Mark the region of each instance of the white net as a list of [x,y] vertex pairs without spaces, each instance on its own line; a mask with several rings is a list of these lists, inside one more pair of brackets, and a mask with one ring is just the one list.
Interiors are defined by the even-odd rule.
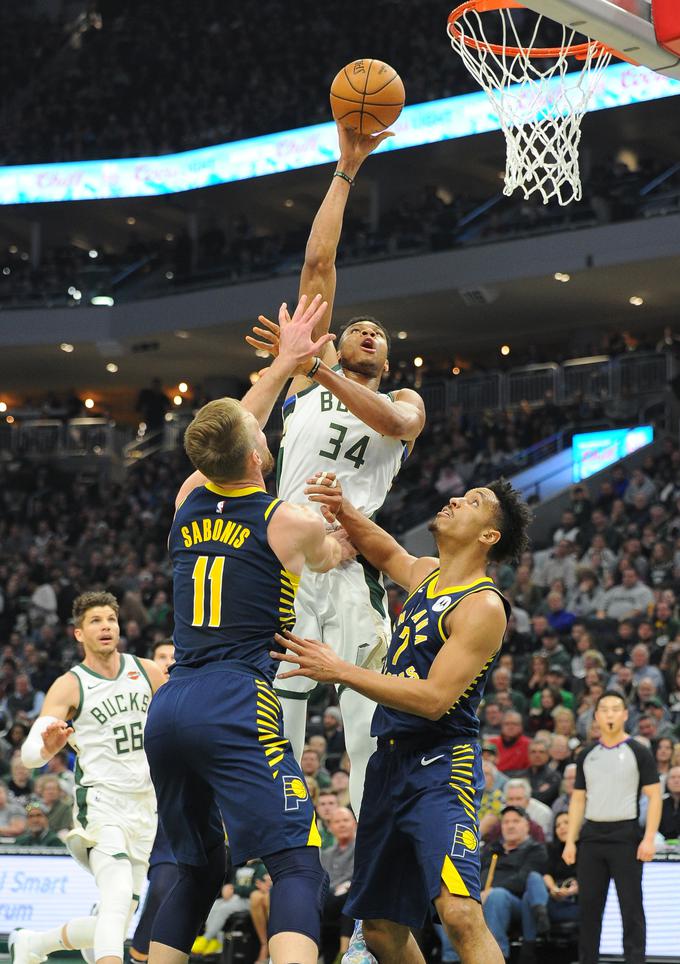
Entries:
[[[579,148],[582,120],[601,73],[611,60],[612,52],[599,43],[580,37],[574,30],[522,8],[505,8],[500,0],[499,9],[489,10],[488,2],[482,5],[486,12],[480,13],[471,5],[453,22],[449,21],[448,32],[452,46],[488,96],[499,119],[507,147],[504,194],[510,195],[519,187],[527,200],[538,192],[546,205],[553,197],[563,206],[582,197],[579,163]],[[580,68],[569,73],[570,59]],[[547,37],[551,47],[537,47]],[[578,59],[572,56],[575,47]]]

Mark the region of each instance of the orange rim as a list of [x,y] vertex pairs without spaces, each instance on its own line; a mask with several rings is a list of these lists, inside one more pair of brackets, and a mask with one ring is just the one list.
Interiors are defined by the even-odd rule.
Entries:
[[580,60],[586,59],[591,52],[598,53],[608,51],[618,57],[623,56],[599,41],[590,41],[565,47],[542,47],[530,48],[508,47],[483,41],[465,35],[457,23],[469,11],[480,13],[510,9],[524,9],[523,5],[515,0],[466,0],[451,12],[448,18],[447,31],[450,37],[464,43],[467,47],[478,50],[487,50],[499,56],[527,56],[532,59],[544,59],[570,56]]

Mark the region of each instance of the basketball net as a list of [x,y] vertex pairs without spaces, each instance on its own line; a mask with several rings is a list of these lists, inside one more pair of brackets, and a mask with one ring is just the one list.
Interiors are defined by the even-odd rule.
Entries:
[[[579,42],[576,31],[526,9],[512,0],[468,0],[452,12],[448,21],[447,32],[453,47],[489,98],[499,119],[507,147],[504,195],[510,195],[519,187],[527,200],[537,192],[546,204],[554,197],[563,206],[582,198],[579,164],[579,148],[582,120],[602,71],[609,64],[613,52],[598,41]],[[561,29],[561,41],[552,47],[536,46],[544,20],[553,32]],[[580,64],[580,69],[568,73],[571,59]],[[492,42],[488,35],[491,28],[495,31]],[[534,17],[535,24],[527,26]]]

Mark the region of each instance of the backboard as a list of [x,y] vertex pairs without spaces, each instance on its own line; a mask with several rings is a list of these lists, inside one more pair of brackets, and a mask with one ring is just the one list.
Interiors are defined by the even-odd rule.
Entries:
[[603,42],[625,55],[626,59],[648,67],[664,75],[680,78],[680,0],[520,0],[523,6],[576,29],[580,33]]

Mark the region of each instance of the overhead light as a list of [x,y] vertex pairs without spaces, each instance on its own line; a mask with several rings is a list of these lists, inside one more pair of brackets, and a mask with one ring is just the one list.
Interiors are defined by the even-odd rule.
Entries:
[[18,252],[18,248],[16,244],[11,244],[8,249],[10,254],[17,254]]
[[174,272],[170,270],[167,270],[165,274],[165,278],[168,280],[173,280],[174,278]]
[[456,376],[460,374],[461,370],[458,366],[454,366],[452,369],[452,373],[455,377]]
[[178,384],[178,388],[180,393],[186,393],[188,390],[188,384],[183,381]]
[[500,349],[500,353],[504,356],[508,356],[510,353],[510,348],[507,344],[503,344]]
[[181,396],[182,395],[175,395],[173,398],[173,402],[175,406],[181,406],[183,400]]
[[266,350],[262,349],[258,349],[257,351],[256,349],[256,356],[262,358],[268,358],[270,353]]
[[180,339],[188,339],[190,336],[189,332],[185,330],[176,330],[175,332],[175,336]]
[[113,362],[109,362],[108,364],[107,362],[106,368],[107,372],[114,374],[118,372],[119,369],[117,364]]
[[571,280],[571,276],[567,273],[561,272],[556,272],[554,275],[554,279],[559,282],[563,283],[567,283]]
[[106,306],[110,307],[114,305],[114,298],[109,295],[95,295],[90,299],[90,303],[95,306]]
[[2,275],[6,276],[10,275],[11,271],[11,270],[8,266],[4,266],[2,270]]
[[13,416],[12,415],[8,415],[6,418],[6,422],[9,424],[13,424],[15,420]]
[[90,249],[88,253],[90,258],[94,260],[98,258],[99,254],[98,250],[93,248],[94,249]]
[[59,347],[63,352],[67,353],[71,353],[74,351],[74,347],[72,344],[68,343],[61,343]]
[[74,301],[80,301],[82,297],[82,293],[78,288],[73,287],[71,291],[71,287],[68,293],[70,294]]
[[27,261],[29,260],[29,256],[28,252],[21,252],[20,259],[23,261]]
[[166,242],[170,242],[174,241],[175,237],[173,233],[166,233],[165,238]]
[[254,385],[260,379],[260,375],[258,371],[254,371],[250,373],[249,378],[250,383]]
[[0,412],[4,413],[5,412],[7,411],[7,403],[3,401],[0,401]]
[[406,340],[408,336],[408,332],[403,330],[402,330],[397,333],[397,338],[400,340]]
[[644,304],[644,299],[639,296],[633,296],[629,298],[629,303],[634,306],[640,306]]
[[91,397],[87,397],[84,401],[84,403],[85,407],[89,410],[93,409],[95,404],[94,400]]
[[292,208],[294,205],[294,200],[290,198],[286,198],[284,202],[284,207],[288,208]]
[[136,219],[134,216],[131,216],[127,217],[126,222],[129,226],[134,226],[136,223]]
[[416,356],[413,361],[414,367],[418,368],[422,367],[423,363],[423,358],[420,356]]

